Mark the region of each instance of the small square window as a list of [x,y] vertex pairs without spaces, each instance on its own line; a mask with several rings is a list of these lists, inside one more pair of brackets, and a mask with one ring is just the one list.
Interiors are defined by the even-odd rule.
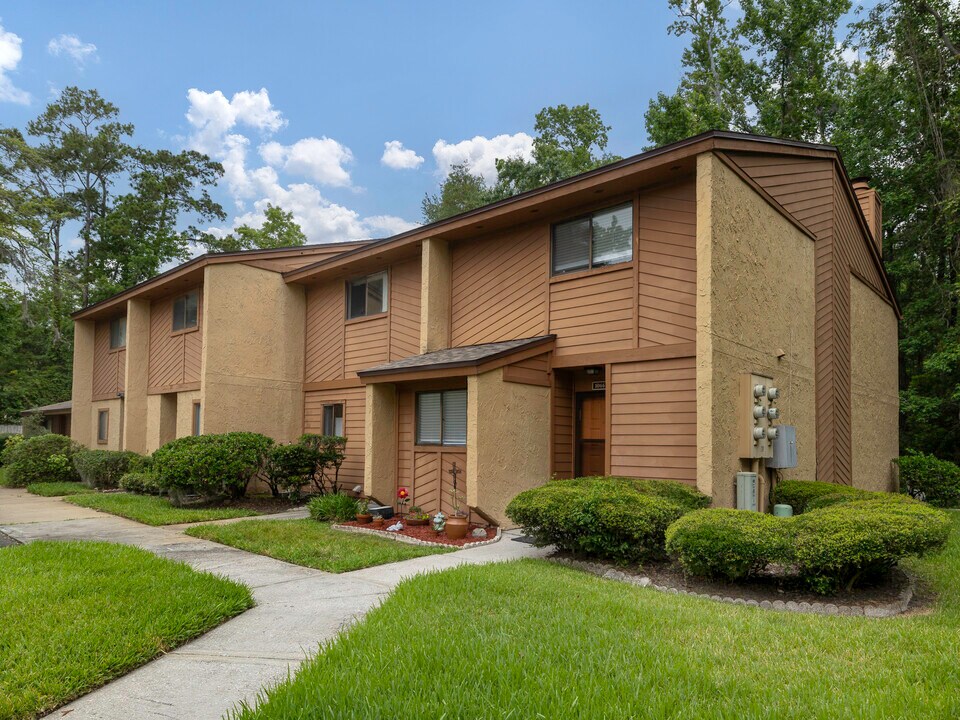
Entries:
[[388,284],[387,273],[385,271],[352,280],[347,283],[346,295],[347,319],[353,319],[386,312],[388,308],[387,296],[388,292]]
[[125,347],[126,317],[119,317],[110,320],[110,349],[116,349]]
[[97,439],[98,443],[108,443],[109,423],[109,410],[103,409],[98,411],[98,416]]
[[172,328],[174,332],[194,328],[198,326],[198,291],[194,290],[178,298],[174,301],[172,317]]
[[344,437],[344,406],[342,403],[323,405],[323,426],[322,431],[324,436],[331,436]]
[[467,391],[462,389],[437,392],[422,392],[417,394],[416,421],[416,445],[442,445],[465,446],[467,431]]

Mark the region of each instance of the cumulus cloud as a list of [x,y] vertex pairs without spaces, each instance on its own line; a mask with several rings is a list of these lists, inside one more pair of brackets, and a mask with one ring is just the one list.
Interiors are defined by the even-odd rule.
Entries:
[[488,184],[493,184],[497,177],[495,162],[498,157],[504,159],[519,156],[527,160],[532,159],[533,139],[530,135],[521,132],[513,135],[503,134],[490,138],[479,136],[456,143],[448,143],[442,139],[438,140],[433,147],[433,154],[441,176],[446,178],[454,165],[466,162],[472,173],[481,175]]
[[18,35],[6,30],[0,24],[0,102],[10,102],[20,104],[29,104],[31,99],[29,93],[16,87],[7,74],[15,71],[22,57],[22,40]]
[[97,48],[96,44],[83,42],[78,36],[71,34],[62,34],[48,42],[47,49],[49,53],[57,57],[64,56],[73,61],[78,67],[82,67],[88,62],[98,62]]
[[369,217],[364,220],[365,225],[370,231],[372,236],[390,236],[406,232],[420,226],[418,223],[408,221],[400,217],[388,215],[379,215]]
[[414,150],[405,148],[400,140],[392,140],[384,143],[385,148],[381,160],[382,164],[392,169],[415,169],[420,167],[424,161],[423,157],[418,155]]
[[342,166],[353,161],[353,156],[351,150],[335,140],[325,137],[310,137],[299,140],[291,145],[283,145],[277,142],[270,142],[260,146],[260,155],[267,164],[282,169],[286,172],[311,179],[323,185],[338,186],[350,186],[351,182],[349,172]]

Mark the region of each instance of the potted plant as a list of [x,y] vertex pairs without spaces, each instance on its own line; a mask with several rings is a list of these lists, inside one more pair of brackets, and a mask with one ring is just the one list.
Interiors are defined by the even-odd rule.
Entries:
[[445,528],[445,532],[448,538],[456,540],[466,537],[469,527],[468,518],[467,513],[463,512],[460,505],[464,498],[458,489],[458,476],[461,471],[455,462],[449,471],[453,479],[452,486],[450,493],[453,513],[446,521]]
[[356,521],[363,524],[371,523],[372,516],[369,512],[369,501],[366,499],[358,499],[357,504],[357,509],[355,517]]
[[419,506],[413,506],[408,514],[407,513],[406,521],[409,526],[424,526],[428,524],[430,520],[430,516],[429,513],[423,512]]
[[382,528],[384,524],[385,520],[381,515],[376,515],[378,516],[373,517],[372,522],[374,528]]

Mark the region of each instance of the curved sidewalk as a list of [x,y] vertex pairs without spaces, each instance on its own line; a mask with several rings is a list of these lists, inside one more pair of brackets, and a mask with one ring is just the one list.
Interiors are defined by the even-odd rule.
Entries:
[[17,499],[15,490],[0,489],[0,531],[22,542],[37,540],[102,540],[140,546],[160,556],[186,562],[196,569],[217,573],[250,586],[257,606],[206,634],[49,714],[49,718],[132,720],[155,718],[216,720],[241,700],[252,703],[261,689],[282,680],[323,643],[382,601],[401,580],[420,573],[446,569],[465,563],[478,564],[544,555],[545,551],[511,540],[516,534],[507,532],[499,543],[442,555],[429,556],[337,575],[294,565],[185,535],[178,526],[152,527],[121,518],[73,506],[56,498]]

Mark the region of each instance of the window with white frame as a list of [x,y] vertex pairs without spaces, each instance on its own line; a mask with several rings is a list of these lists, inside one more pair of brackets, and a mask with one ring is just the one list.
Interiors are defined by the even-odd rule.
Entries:
[[347,283],[346,296],[347,319],[359,318],[386,312],[388,308],[388,280],[386,270],[373,274],[351,280]]
[[462,446],[466,445],[467,424],[467,391],[463,389],[432,392],[421,392],[416,395],[416,445],[443,445]]
[[603,210],[584,217],[554,225],[552,232],[551,252],[552,256],[552,273],[556,275],[631,261],[633,248],[632,203]]

